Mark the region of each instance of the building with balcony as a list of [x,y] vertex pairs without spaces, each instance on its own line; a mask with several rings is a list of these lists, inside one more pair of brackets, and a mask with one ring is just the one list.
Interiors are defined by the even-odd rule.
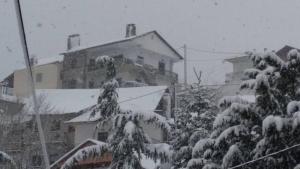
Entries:
[[80,40],[79,35],[71,35],[68,39],[68,50],[63,53],[64,57],[62,73],[62,88],[99,88],[104,83],[105,77],[105,69],[103,66],[96,64],[96,58],[99,56],[107,55],[115,58],[117,67],[117,79],[122,87],[131,86],[135,84],[156,85],[170,85],[177,82],[178,80],[177,74],[173,72],[173,67],[174,63],[180,61],[182,57],[158,32],[153,31],[139,35],[136,35],[134,23],[127,26],[125,39],[88,47],[80,46]]
[[[222,94],[223,96],[227,96],[239,94],[243,95],[246,94],[251,94],[254,92],[247,90],[240,91],[240,86],[241,82],[245,79],[244,72],[245,70],[253,67],[253,64],[251,60],[248,56],[238,56],[240,57],[235,57],[227,59],[225,59],[225,61],[231,63],[233,67],[233,72],[226,74],[225,83],[225,84],[222,88]],[[300,50],[294,47],[292,47],[287,45],[282,48],[276,52],[276,55],[280,57],[283,61],[287,61],[287,55],[290,50],[295,49]]]

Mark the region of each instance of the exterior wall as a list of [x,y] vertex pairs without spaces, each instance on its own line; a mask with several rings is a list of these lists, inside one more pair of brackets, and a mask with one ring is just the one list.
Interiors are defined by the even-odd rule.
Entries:
[[[71,124],[74,126],[75,130],[75,136],[74,138],[75,142],[75,146],[78,145],[86,140],[90,138],[93,139],[97,139],[97,133],[98,131],[95,131],[96,125],[98,123],[94,122],[85,122],[81,123],[77,123]],[[141,125],[144,130],[152,140],[155,143],[162,142],[164,139],[164,132],[159,128],[155,126],[153,125],[155,124],[150,124],[142,123]],[[104,129],[100,130],[99,131],[110,132],[111,127],[110,126],[106,126]]]
[[[35,82],[35,85],[36,89],[56,89],[61,88],[62,84],[61,83],[60,75],[61,69],[62,68],[61,63],[52,63],[54,64],[49,64],[37,66],[33,68],[33,74]],[[23,70],[18,70],[14,72],[14,93],[16,96],[27,97],[29,94],[30,88],[28,81],[28,74],[26,69],[21,69]],[[42,81],[37,83],[36,79],[36,75],[40,73],[41,75],[42,73]]]
[[226,75],[225,85],[221,87],[221,91],[223,96],[229,96],[239,94],[252,94],[252,91],[246,90],[240,90],[240,85],[242,81],[245,77],[244,75],[244,71],[249,68],[252,68],[252,62],[249,57],[244,56],[243,57],[239,57],[230,59],[229,62],[232,63],[233,67],[233,72]]
[[95,139],[94,132],[95,134],[95,131],[96,123],[75,123],[77,124],[73,124],[73,125],[75,129],[75,135],[74,140],[75,146],[79,145],[80,144],[86,140],[86,139],[90,138]]

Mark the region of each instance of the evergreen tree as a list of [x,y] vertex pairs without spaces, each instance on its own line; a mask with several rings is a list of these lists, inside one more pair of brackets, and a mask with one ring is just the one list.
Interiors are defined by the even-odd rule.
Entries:
[[[254,89],[256,96],[256,100],[255,109],[261,116],[263,120],[262,125],[262,139],[257,143],[256,147],[253,151],[254,159],[281,150],[299,143],[299,132],[297,120],[298,118],[298,109],[297,102],[300,98],[299,91],[300,59],[300,55],[298,51],[294,49],[289,52],[287,56],[287,61],[285,62],[273,52],[262,54],[249,53],[254,65],[254,69],[246,71],[246,73],[250,79],[244,82],[243,87]],[[269,157],[260,162],[256,163],[254,166],[261,168],[285,168],[290,169],[294,168],[299,161],[299,150],[296,149],[289,152],[280,153],[280,154]]]
[[91,118],[95,119],[98,123],[96,127],[100,128],[104,125],[112,125],[112,131],[108,139],[108,143],[94,146],[90,146],[82,149],[77,153],[68,159],[62,167],[62,169],[69,169],[80,161],[88,158],[89,157],[96,157],[101,155],[106,152],[111,152],[113,157],[110,168],[115,169],[143,169],[143,168],[140,162],[142,157],[146,156],[155,160],[159,159],[163,162],[168,161],[169,157],[169,150],[167,145],[163,144],[151,144],[151,140],[144,132],[143,128],[141,127],[141,123],[150,123],[156,125],[161,128],[166,132],[170,130],[170,127],[163,117],[155,113],[151,112],[144,113],[142,112],[134,112],[121,110],[118,103],[118,95],[117,93],[118,83],[115,79],[116,71],[114,63],[114,59],[108,56],[103,56],[96,59],[97,63],[104,64],[106,67],[106,82],[103,86],[103,90],[98,99],[98,104],[86,110],[87,111],[91,111]]
[[17,166],[15,162],[11,156],[10,156],[6,153],[2,151],[0,151],[0,163],[6,164],[4,163],[10,163],[12,168],[17,169]]
[[180,96],[179,101],[179,107],[175,114],[175,120],[174,129],[172,135],[173,139],[171,141],[172,146],[174,151],[173,155],[172,164],[174,168],[184,168],[192,157],[192,148],[196,143],[199,139],[206,137],[212,127],[211,124],[215,116],[214,111],[213,98],[214,91],[197,84],[186,91],[186,93]]
[[[199,141],[193,149],[193,159],[189,163],[188,168],[192,168],[196,166],[206,168],[214,167],[219,168],[229,168],[247,161],[255,159],[281,150],[299,143],[299,105],[297,101],[299,98],[299,86],[300,56],[297,50],[293,50],[288,53],[287,62],[282,61],[274,52],[262,54],[252,53],[248,53],[254,64],[254,68],[249,69],[245,71],[245,75],[249,78],[243,82],[241,86],[242,89],[250,89],[254,90],[255,96],[255,103],[249,103],[237,97],[231,98],[228,97],[221,100],[219,105],[221,112],[214,122],[214,130],[209,139]],[[299,161],[299,149],[294,149],[287,152],[277,154],[251,164],[245,166],[242,168],[256,168],[260,169],[269,168],[273,168],[277,169],[284,168],[290,169],[294,168]]]

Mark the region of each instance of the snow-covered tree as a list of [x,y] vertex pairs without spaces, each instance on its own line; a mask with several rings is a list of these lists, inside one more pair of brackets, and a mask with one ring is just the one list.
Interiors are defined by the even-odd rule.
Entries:
[[98,104],[91,108],[85,111],[91,111],[91,118],[96,119],[98,123],[97,127],[100,128],[104,125],[112,125],[112,129],[106,144],[103,144],[85,148],[81,150],[70,158],[67,161],[62,167],[64,169],[68,169],[75,165],[79,161],[83,160],[89,157],[101,156],[103,153],[108,152],[112,153],[112,162],[110,168],[115,169],[143,169],[141,162],[141,158],[144,156],[151,158],[155,160],[160,159],[163,161],[168,161],[170,155],[168,154],[169,149],[165,146],[161,147],[163,145],[155,145],[151,144],[151,140],[144,131],[140,123],[151,123],[161,128],[166,131],[170,131],[170,127],[163,117],[153,112],[144,113],[121,110],[118,103],[118,95],[117,93],[118,83],[115,79],[116,71],[114,63],[114,59],[108,56],[103,56],[96,59],[97,63],[104,64],[106,67],[106,82],[103,86],[103,90],[98,99]]
[[0,163],[5,164],[5,163],[9,163],[11,166],[11,168],[17,169],[17,166],[15,162],[11,156],[10,156],[6,153],[2,151],[0,151]]
[[192,148],[198,140],[207,136],[212,127],[211,123],[215,117],[213,101],[214,97],[214,90],[209,89],[198,84],[188,89],[185,93],[179,96],[179,108],[175,112],[175,120],[174,129],[172,133],[172,138],[171,142],[174,152],[172,162],[173,168],[184,168],[192,157]]
[[[261,127],[262,136],[261,140],[257,143],[256,148],[253,150],[254,160],[262,156],[281,150],[299,143],[299,131],[297,122],[298,116],[298,102],[300,98],[299,91],[300,59],[300,54],[295,48],[288,53],[286,62],[284,61],[273,52],[269,52],[264,54],[250,53],[249,54],[254,64],[254,68],[246,71],[245,73],[250,78],[242,84],[242,88],[249,88],[254,90],[256,96],[255,111],[260,115],[263,120]],[[294,168],[297,163],[299,163],[299,150],[296,149],[291,151],[278,154],[267,158],[253,165],[262,168],[285,168],[290,169]]]

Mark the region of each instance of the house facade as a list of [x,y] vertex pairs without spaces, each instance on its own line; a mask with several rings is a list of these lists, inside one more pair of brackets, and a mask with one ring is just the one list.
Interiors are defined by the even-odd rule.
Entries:
[[[240,86],[242,82],[246,77],[244,76],[244,72],[246,69],[253,68],[253,64],[251,60],[248,56],[238,56],[240,57],[235,57],[228,59],[224,60],[227,62],[231,63],[233,67],[233,72],[226,74],[225,83],[225,85],[221,87],[222,89],[222,95],[225,96],[235,95],[239,94],[243,95],[252,94],[253,92],[254,91],[246,90],[240,91]],[[287,59],[287,55],[290,50],[295,49],[300,50],[294,47],[292,47],[287,45],[282,48],[276,52],[277,56],[278,56],[284,61],[288,60]]]
[[[174,63],[180,61],[182,58],[180,54],[170,45],[167,42],[162,36],[155,31],[150,32],[136,36],[134,31],[133,32],[126,34],[126,39],[89,47],[80,46],[78,35],[69,37],[68,44],[71,43],[68,47],[68,51],[63,53],[64,57],[62,76],[62,84],[63,88],[99,88],[104,83],[105,77],[105,69],[103,66],[96,64],[96,59],[98,56],[107,55],[116,59],[117,79],[122,87],[126,87],[126,85],[130,85],[131,82],[135,82],[153,86],[154,85],[169,85],[178,81],[177,74],[173,72],[173,67]],[[134,30],[135,30],[135,26],[131,24],[127,26],[127,29]]]
[[[53,57],[39,59],[36,59],[33,63],[32,69],[35,86],[36,89],[57,89],[62,88],[61,73],[63,56],[57,56]],[[18,97],[28,97],[30,94],[30,87],[28,79],[29,76],[26,68],[18,70],[16,70],[13,74],[13,86],[12,90],[14,95]]]

